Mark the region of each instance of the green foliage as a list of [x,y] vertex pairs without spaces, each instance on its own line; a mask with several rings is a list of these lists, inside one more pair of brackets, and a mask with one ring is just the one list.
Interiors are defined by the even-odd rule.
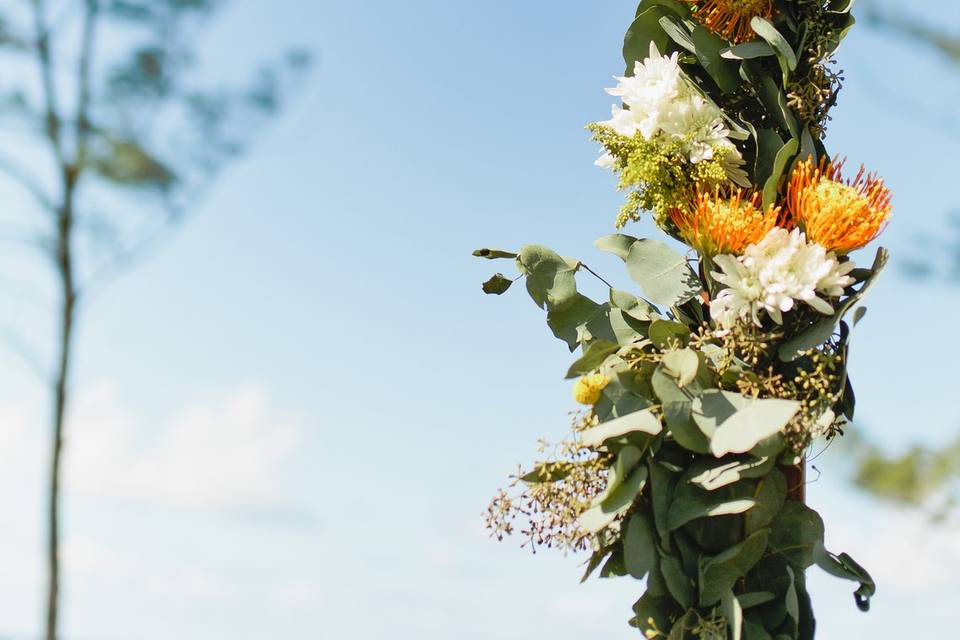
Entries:
[[[591,552],[583,578],[625,576],[646,581],[646,592],[635,602],[630,623],[650,639],[812,640],[815,626],[805,573],[814,563],[836,577],[858,582],[857,605],[865,609],[876,588],[871,578],[851,557],[823,550],[824,525],[818,513],[800,501],[786,471],[801,462],[813,437],[836,435],[853,411],[854,397],[846,371],[851,328],[843,319],[851,311],[855,325],[864,311],[854,310],[887,262],[886,250],[879,250],[872,268],[852,271],[853,285],[825,294],[834,310],[796,305],[751,321],[711,322],[710,305],[730,293],[746,296],[723,278],[710,276],[724,261],[712,255],[684,255],[655,240],[614,233],[595,241],[595,246],[620,258],[640,293],[616,289],[581,262],[533,244],[514,252],[486,249],[474,254],[487,259],[513,258],[535,304],[546,311],[548,326],[576,355],[566,377],[579,378],[574,397],[590,407],[574,417],[573,436],[559,445],[561,454],[539,462],[521,477],[529,490],[519,508],[501,496],[492,504],[488,524],[497,532],[509,528],[498,514],[521,512],[532,520],[527,533],[533,541]],[[676,0],[642,0],[624,40],[628,75],[654,44],[660,53],[676,53],[683,74],[697,92],[682,99],[719,106],[730,140],[736,141],[750,182],[763,198],[763,208],[784,202],[787,177],[798,159],[826,157],[822,129],[835,99],[838,79],[826,69],[834,50],[851,25],[850,2],[777,1],[771,18],[753,18],[754,39],[733,44],[702,24],[694,3]],[[679,240],[683,212],[698,190],[731,189],[740,175],[726,167],[723,147],[694,164],[685,145],[693,140],[620,135],[603,124],[589,127],[611,158],[621,189],[629,192],[618,226],[650,210],[661,229]],[[577,277],[595,275],[608,289],[604,302],[593,301],[578,290]],[[736,212],[725,211],[704,222],[738,233]]]

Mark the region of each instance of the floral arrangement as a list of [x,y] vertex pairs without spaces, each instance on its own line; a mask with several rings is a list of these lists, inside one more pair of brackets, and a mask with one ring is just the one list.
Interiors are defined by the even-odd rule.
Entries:
[[[825,550],[823,520],[804,502],[804,460],[814,441],[840,436],[855,410],[847,363],[852,330],[866,310],[857,306],[885,265],[888,253],[880,247],[870,268],[857,268],[849,254],[873,241],[891,218],[890,192],[881,179],[860,169],[851,179],[825,149],[824,136],[842,79],[833,56],[852,23],[851,0],[642,0],[624,41],[627,74],[607,93],[620,99],[609,120],[588,126],[603,151],[597,164],[613,172],[627,199],[616,221],[618,229],[648,214],[659,229],[689,248],[685,256],[661,241],[618,233],[600,238],[594,245],[621,258],[643,295],[615,289],[582,262],[533,244],[514,252],[481,248],[479,258],[513,260],[530,296],[546,313],[551,332],[579,354],[567,372],[578,404],[569,438],[542,448],[543,458],[519,474],[491,501],[486,523],[496,537],[518,532],[532,545],[589,553],[584,576],[631,576],[646,583],[629,622],[648,639],[811,639],[816,629],[804,573],[815,564],[833,575],[856,582],[855,604],[865,611],[876,588],[868,573],[849,556]],[[609,289],[608,299],[596,302],[577,290],[577,275],[599,277]],[[499,272],[482,285],[486,293],[503,294],[514,282]]]

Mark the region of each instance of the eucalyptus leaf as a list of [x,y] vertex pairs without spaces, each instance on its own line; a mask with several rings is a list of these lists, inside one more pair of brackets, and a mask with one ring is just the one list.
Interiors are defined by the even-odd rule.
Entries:
[[566,375],[566,379],[571,379],[591,372],[599,368],[609,356],[613,354],[620,348],[619,344],[600,339],[592,342],[585,350],[583,355],[570,366]]
[[575,280],[576,265],[547,248],[539,245],[527,245],[522,248],[516,259],[519,270],[526,275],[526,286],[531,297],[539,307],[558,307],[571,300],[577,294]]
[[767,527],[782,509],[788,493],[788,486],[784,474],[778,469],[774,468],[766,475],[759,479],[754,495],[756,505],[745,516],[744,524],[745,530],[748,533]]
[[813,553],[813,559],[816,565],[831,575],[844,579],[859,582],[860,586],[854,594],[856,605],[862,611],[868,611],[870,607],[870,600],[876,591],[876,585],[869,573],[846,553],[836,555],[826,550],[822,543],[814,544]]
[[675,556],[665,552],[658,546],[659,566],[669,592],[684,610],[692,606],[695,595],[694,583],[684,570],[681,560]]
[[740,409],[719,426],[710,441],[711,452],[717,457],[732,453],[746,453],[764,440],[779,433],[800,409],[800,403],[792,400],[776,399],[759,399]]
[[699,518],[738,514],[748,511],[757,503],[753,495],[754,487],[751,483],[743,482],[712,491],[705,490],[689,482],[689,472],[683,476],[675,489],[668,513],[668,529],[673,530]]
[[700,362],[697,353],[689,348],[685,348],[665,353],[662,359],[664,370],[667,374],[676,379],[679,387],[684,387],[691,383],[696,378]]
[[771,523],[769,543],[771,554],[782,557],[798,572],[804,571],[814,563],[814,550],[818,545],[822,545],[824,531],[823,522],[816,511],[799,502],[788,500]]
[[605,500],[598,504],[594,504],[581,514],[578,520],[579,527],[587,533],[596,533],[611,524],[615,519],[629,508],[642,489],[647,479],[647,467],[639,467],[623,482],[619,484],[615,490],[611,492]]
[[678,322],[666,320],[656,320],[650,325],[649,332],[649,336],[652,342],[661,350],[674,349],[678,347],[685,347],[689,342],[691,338],[691,330],[685,325]]
[[721,56],[728,59],[739,60],[752,59],[762,57],[774,56],[775,52],[772,46],[767,42],[763,40],[755,40],[744,42],[725,49],[721,52]]
[[628,275],[640,285],[646,297],[654,303],[662,307],[669,307],[681,304],[699,294],[702,289],[702,283],[690,267],[686,259],[665,244],[650,239],[641,239],[633,244],[626,259]]
[[472,256],[479,257],[491,260],[498,259],[513,259],[517,258],[517,254],[512,252],[504,251],[496,249],[484,248],[473,251]]
[[[773,467],[776,459],[767,457],[757,458],[746,456],[732,460],[725,458],[718,460],[707,459],[696,462],[690,469],[692,483],[708,491],[712,491],[744,479],[765,476]],[[779,505],[775,511],[779,509]]]
[[597,447],[607,440],[635,432],[640,432],[652,435],[657,435],[663,430],[658,418],[649,410],[641,410],[603,423],[596,427],[583,431],[580,435],[581,444],[588,447]]
[[721,611],[727,622],[727,626],[731,640],[741,640],[743,631],[743,612],[740,603],[731,590],[727,589],[723,594],[721,598]]
[[623,539],[624,553],[624,560],[628,573],[635,578],[641,579],[657,566],[656,543],[654,536],[654,532],[648,517],[640,513],[635,513],[628,521]]
[[601,250],[612,253],[625,261],[633,244],[637,242],[638,238],[623,234],[612,234],[602,237],[594,241],[594,246]]
[[750,535],[738,544],[715,556],[701,561],[699,582],[700,590],[700,606],[710,606],[720,601],[726,591],[732,589],[737,580],[746,575],[750,570],[762,557],[767,544],[768,530],[760,530]]
[[513,282],[500,273],[496,273],[488,280],[482,284],[482,289],[484,293],[489,294],[500,295],[504,293],[509,289]]

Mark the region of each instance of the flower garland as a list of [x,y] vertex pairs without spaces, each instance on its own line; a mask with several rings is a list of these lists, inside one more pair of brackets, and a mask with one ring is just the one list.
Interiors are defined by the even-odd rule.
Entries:
[[[866,311],[857,305],[888,261],[885,249],[878,249],[871,268],[857,268],[848,254],[874,241],[891,216],[890,192],[880,178],[861,169],[853,179],[843,178],[843,163],[830,158],[822,141],[842,76],[833,69],[835,51],[853,23],[852,0],[642,0],[624,41],[628,73],[607,93],[620,99],[609,120],[588,126],[603,150],[597,164],[613,172],[628,198],[615,223],[619,228],[649,212],[660,230],[691,248],[686,257],[662,242],[615,233],[594,243],[621,258],[643,295],[610,288],[607,301],[595,302],[577,290],[577,274],[596,274],[583,263],[533,244],[514,252],[481,248],[479,258],[513,259],[532,299],[547,312],[548,327],[578,356],[567,372],[582,410],[575,415],[570,433],[491,501],[486,523],[497,538],[520,532],[529,544],[590,553],[584,576],[631,576],[646,583],[629,621],[648,639],[808,640],[814,638],[815,622],[804,574],[814,563],[832,575],[856,582],[855,603],[865,611],[876,588],[868,573],[849,556],[826,551],[822,519],[803,500],[803,461],[814,440],[839,436],[854,413],[854,396],[847,368],[851,331]],[[482,285],[486,293],[503,294],[515,281],[498,273]]]

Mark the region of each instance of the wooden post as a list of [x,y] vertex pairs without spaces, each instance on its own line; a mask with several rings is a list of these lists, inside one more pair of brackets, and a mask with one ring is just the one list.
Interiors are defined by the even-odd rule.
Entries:
[[805,459],[797,465],[789,466],[781,466],[780,468],[786,478],[788,491],[787,499],[805,503]]

